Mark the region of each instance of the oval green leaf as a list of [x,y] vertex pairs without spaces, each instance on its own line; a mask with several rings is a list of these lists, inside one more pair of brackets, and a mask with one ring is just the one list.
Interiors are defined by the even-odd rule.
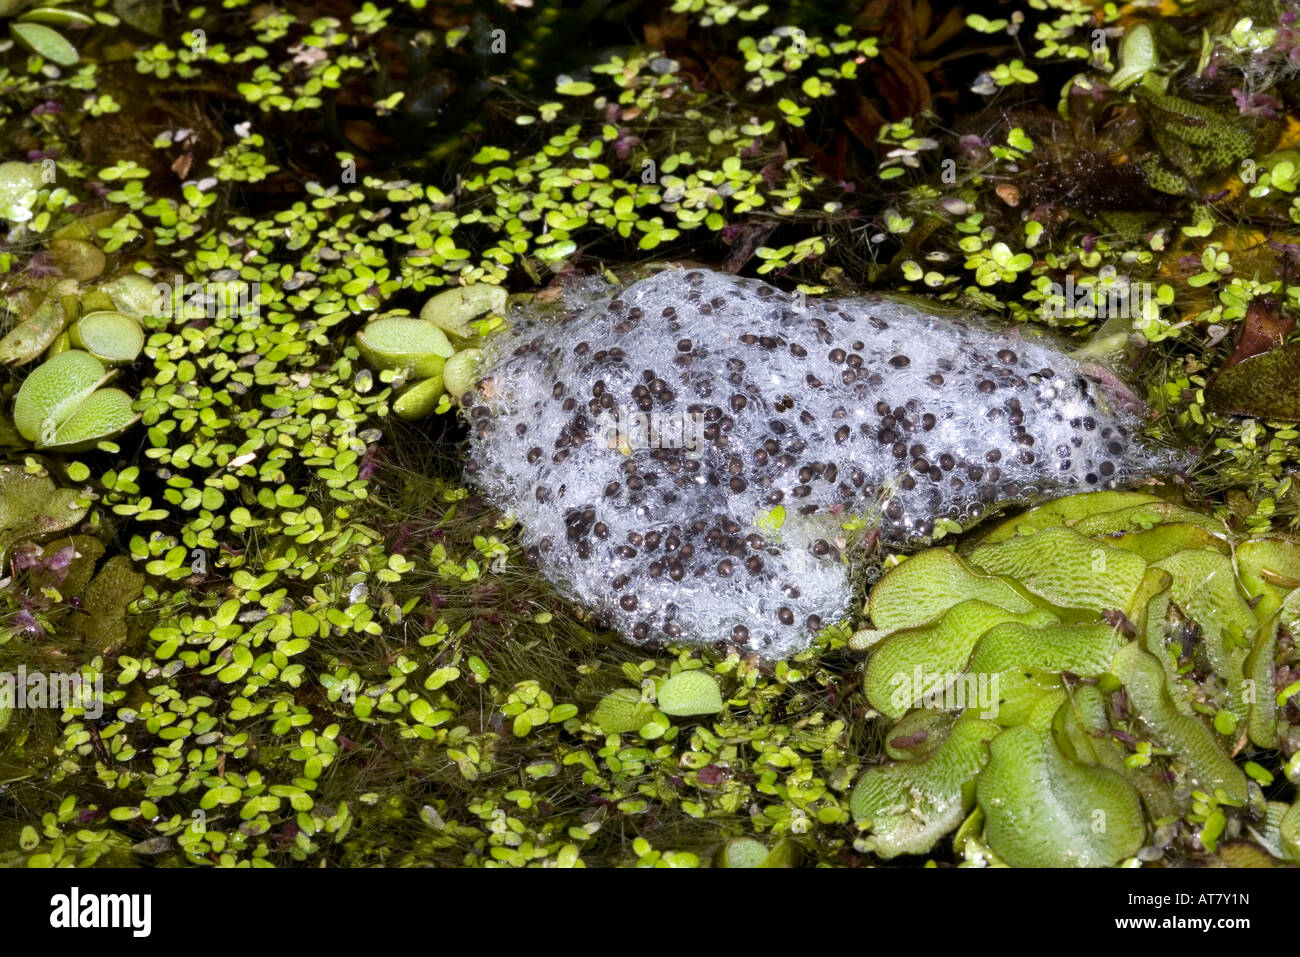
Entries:
[[444,332],[430,323],[410,317],[388,317],[375,320],[363,328],[357,335],[357,345],[363,356],[377,368],[402,370],[418,378],[424,378],[441,373],[446,359],[451,357],[455,351]]
[[129,316],[115,311],[98,311],[89,313],[73,324],[69,331],[72,344],[108,364],[120,364],[132,362],[140,354],[144,344],[144,333],[139,324]]
[[37,444],[38,448],[57,448],[73,451],[113,437],[124,431],[140,417],[132,408],[133,399],[120,389],[109,388],[96,391],[86,398],[58,428],[51,442]]
[[75,47],[56,31],[39,23],[25,22],[12,23],[10,29],[16,40],[31,52],[62,66],[72,66],[78,62],[79,56]]
[[671,677],[660,686],[658,693],[658,705],[660,710],[671,716],[686,716],[715,714],[723,710],[723,702],[718,684],[712,676],[701,670],[697,669],[678,673]]
[[83,400],[102,382],[106,372],[104,365],[89,353],[77,350],[70,350],[58,354],[34,370],[25,380],[19,390],[14,402],[14,424],[23,438],[34,442],[41,438],[43,430],[50,431],[62,423]]

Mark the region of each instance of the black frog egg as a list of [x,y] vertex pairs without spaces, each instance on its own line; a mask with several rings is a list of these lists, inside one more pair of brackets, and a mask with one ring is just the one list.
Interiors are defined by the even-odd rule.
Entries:
[[797,302],[768,283],[700,269],[669,269],[616,291],[597,279],[577,280],[562,296],[559,319],[521,309],[513,329],[487,345],[489,371],[467,404],[471,429],[467,475],[495,506],[516,516],[525,553],[563,592],[637,644],[667,640],[713,646],[719,642],[773,659],[804,649],[817,629],[844,617],[854,605],[856,555],[842,533],[846,518],[861,518],[889,545],[921,545],[940,519],[972,520],[994,503],[1131,482],[1163,466],[1136,438],[1133,415],[1108,408],[1105,391],[1059,350],[1012,331],[992,331],[977,320],[951,320],[882,296]]

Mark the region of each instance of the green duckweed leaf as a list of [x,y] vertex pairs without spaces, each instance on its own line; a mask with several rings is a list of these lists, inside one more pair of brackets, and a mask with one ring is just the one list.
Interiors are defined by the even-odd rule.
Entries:
[[1109,84],[1113,90],[1124,90],[1139,80],[1157,64],[1157,51],[1154,36],[1150,27],[1142,22],[1128,28],[1125,32],[1120,44],[1120,67],[1110,78]]

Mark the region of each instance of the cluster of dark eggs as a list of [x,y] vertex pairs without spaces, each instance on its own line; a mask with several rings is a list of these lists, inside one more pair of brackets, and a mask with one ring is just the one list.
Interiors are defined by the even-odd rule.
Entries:
[[855,556],[846,553],[845,521],[860,518],[888,543],[911,544],[927,540],[941,518],[965,524],[995,503],[1024,502],[1057,490],[1109,487],[1148,470],[1151,458],[1130,437],[1131,422],[1109,411],[1073,360],[1048,346],[886,298],[802,301],[761,282],[708,271],[670,269],[616,292],[580,287],[565,297],[569,314],[559,321],[521,321],[466,405],[472,429],[471,479],[500,507],[517,516],[529,556],[554,582],[633,641],[731,642],[773,657],[802,649],[822,623],[842,617],[852,605]]

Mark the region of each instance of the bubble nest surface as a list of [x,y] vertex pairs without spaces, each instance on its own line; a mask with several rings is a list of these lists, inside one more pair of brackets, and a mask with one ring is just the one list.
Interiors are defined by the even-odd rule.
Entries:
[[619,290],[591,281],[564,294],[564,317],[541,322],[524,314],[498,344],[488,372],[465,401],[471,427],[470,477],[494,504],[517,517],[529,558],[565,592],[635,643],[669,640],[699,644],[727,641],[771,659],[805,649],[817,629],[847,615],[854,602],[855,555],[841,524],[858,515],[889,544],[922,543],[941,517],[969,523],[993,502],[1030,502],[1049,494],[1118,486],[1153,471],[1157,460],[1134,439],[1132,414],[1108,410],[1101,388],[1084,377],[1077,363],[1050,346],[888,298],[796,299],[760,281],[702,270],[670,269]]

